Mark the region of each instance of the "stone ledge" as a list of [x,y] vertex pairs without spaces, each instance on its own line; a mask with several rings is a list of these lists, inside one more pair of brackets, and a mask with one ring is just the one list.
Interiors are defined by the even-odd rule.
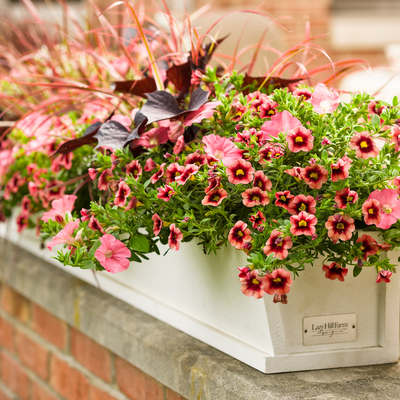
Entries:
[[128,305],[58,269],[20,248],[7,242],[3,250],[1,266],[7,284],[27,298],[55,315],[130,363],[190,400],[212,400],[327,399],[344,400],[353,399],[400,398],[400,368],[398,364],[269,375],[265,375],[203,343]]

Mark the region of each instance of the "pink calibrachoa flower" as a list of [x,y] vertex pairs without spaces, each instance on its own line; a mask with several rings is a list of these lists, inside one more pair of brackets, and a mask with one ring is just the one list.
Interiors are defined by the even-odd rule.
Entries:
[[373,255],[375,255],[378,251],[378,246],[376,240],[374,239],[369,235],[363,234],[362,236],[358,238],[356,242],[358,243],[362,243],[360,249],[363,253],[363,260],[367,260],[368,256]]
[[304,235],[311,236],[315,234],[315,226],[318,221],[315,215],[308,213],[302,210],[298,215],[294,215],[290,217],[291,226],[290,231],[292,234],[297,236]]
[[96,216],[92,215],[91,216],[89,220],[88,227],[94,231],[99,231],[104,234],[104,232],[103,228],[99,222],[95,217]]
[[262,285],[264,278],[259,276],[257,270],[251,270],[246,277],[240,278],[241,286],[241,292],[248,297],[252,296],[257,299],[262,298],[264,294],[264,290],[262,289]]
[[199,167],[193,164],[189,164],[184,167],[184,172],[180,175],[175,178],[175,180],[178,184],[183,185],[185,184],[188,179],[189,179],[198,172],[199,168]]
[[316,164],[311,165],[301,169],[301,175],[306,184],[312,189],[320,189],[325,182],[327,182],[328,172],[323,166]]
[[395,145],[395,150],[396,152],[400,151],[400,136],[399,138],[400,132],[400,126],[396,124],[396,125],[393,126],[391,131],[392,135],[392,139]]
[[240,121],[244,114],[248,111],[247,107],[243,105],[238,101],[234,101],[231,105],[231,107],[229,111],[228,116],[232,116],[230,118],[230,120],[235,121]]
[[194,164],[200,167],[201,166],[207,164],[207,159],[205,154],[201,154],[198,152],[193,152],[188,155],[184,163],[186,165],[190,164]]
[[321,83],[318,83],[314,90],[314,91],[310,99],[310,101],[314,108],[314,111],[320,114],[333,113],[337,108],[340,102],[340,97],[336,90],[331,91],[327,88],[325,84]]
[[55,236],[51,242],[47,244],[47,248],[51,251],[54,246],[60,244],[66,244],[74,246],[78,246],[79,244],[78,240],[73,236],[73,232],[77,229],[78,229],[80,221],[76,220],[77,221],[72,221],[66,224],[62,230]]
[[166,164],[167,163],[162,163],[160,166],[159,170],[151,176],[151,183],[154,184],[160,179],[164,176],[165,171],[164,168]]
[[103,190],[104,191],[108,189],[108,185],[110,180],[113,178],[113,174],[111,170],[112,169],[105,169],[101,174],[98,180],[98,186],[99,190]]
[[262,283],[262,288],[267,294],[272,295],[278,294],[279,295],[283,295],[289,293],[291,284],[292,285],[293,281],[291,277],[289,272],[281,268],[275,270],[271,273],[266,275]]
[[205,207],[207,205],[214,206],[218,206],[227,196],[227,192],[223,189],[217,189],[208,192],[202,201],[202,203]]
[[184,173],[186,169],[185,168],[184,166],[181,166],[177,163],[171,163],[167,168],[165,173],[166,183],[168,184],[175,181],[175,178],[178,177]]
[[71,213],[74,207],[74,204],[78,196],[72,195],[64,195],[62,198],[52,201],[51,206],[52,204],[52,210],[43,213],[42,221],[47,222],[51,219],[55,221],[55,216],[60,215],[64,219],[67,213],[69,218],[73,218],[72,217]]
[[140,139],[136,139],[134,142],[135,145],[139,145],[148,148],[152,148],[165,143],[169,140],[168,131],[169,133],[169,127],[161,126],[156,128],[151,129],[143,134],[141,135]]
[[380,115],[381,115],[383,111],[386,107],[384,106],[378,107],[377,102],[373,101],[371,101],[368,105],[368,113],[371,115],[375,115],[373,114]]
[[368,131],[364,131],[362,132],[357,132],[351,139],[350,143],[350,147],[354,150],[356,150],[356,157],[360,158],[365,159],[376,157],[379,153],[379,149],[376,145]]
[[255,91],[253,92],[248,94],[246,98],[247,102],[251,103],[250,104],[250,107],[257,112],[260,106],[263,102],[268,100],[268,99],[267,95],[259,91]]
[[281,157],[284,153],[282,147],[279,145],[273,145],[268,143],[262,147],[259,151],[258,153],[259,157],[259,163],[262,164],[266,164],[266,163],[271,161],[273,157],[274,158],[277,158]]
[[228,240],[229,240],[232,246],[236,247],[236,249],[241,249],[244,244],[251,241],[251,233],[250,229],[247,228],[247,224],[242,221],[238,221],[231,229],[228,236]]
[[262,191],[259,187],[255,187],[248,189],[245,192],[241,193],[241,194],[243,198],[243,204],[248,207],[253,207],[259,205],[264,205],[262,206],[269,204],[270,200],[267,192],[266,191]]
[[207,179],[208,185],[204,190],[204,191],[206,194],[218,188],[221,188],[221,184],[220,186],[221,181],[221,177],[219,176],[213,176]]
[[313,148],[313,144],[314,138],[311,134],[311,130],[307,129],[302,126],[298,126],[288,131],[286,138],[288,145],[289,150],[292,152],[297,153],[301,151],[308,152]]
[[364,216],[364,220],[367,225],[373,225],[371,224],[377,225],[381,223],[382,216],[381,213],[381,205],[379,201],[374,199],[369,199],[371,200],[366,199],[368,200],[363,204],[362,209],[362,211]]
[[392,275],[392,273],[393,272],[381,269],[380,268],[376,282],[377,283],[383,282],[388,283],[390,282],[390,279]]
[[82,208],[84,209],[81,209],[80,213],[82,217],[81,216],[81,220],[84,222],[85,221],[89,221],[91,217],[92,213],[91,215],[91,210],[89,210]]
[[347,268],[340,267],[342,266],[335,262],[332,262],[329,266],[324,264],[322,268],[325,273],[325,277],[331,280],[333,280],[337,279],[343,283],[344,279],[348,272]]
[[250,271],[251,271],[249,267],[241,267],[243,268],[238,267],[238,268],[240,272],[238,276],[240,278],[247,278],[249,275]]
[[162,199],[167,202],[168,202],[175,193],[175,192],[172,187],[168,186],[170,185],[165,185],[165,187],[163,188],[158,188],[158,191],[157,198]]
[[265,248],[264,246],[263,251],[267,256],[273,253],[275,258],[281,259],[285,259],[288,255],[288,251],[292,246],[292,241],[289,236],[283,237],[281,232],[276,229],[274,229],[266,243]]
[[294,167],[291,169],[287,169],[283,171],[296,179],[296,181],[300,182],[299,181],[303,179],[302,178],[301,171],[302,173],[302,168],[298,167]]
[[355,230],[354,219],[346,215],[336,214],[334,216],[330,216],[324,226],[328,229],[328,235],[335,244],[339,239],[343,241],[349,240],[352,236],[352,232]]
[[142,168],[138,160],[133,160],[125,166],[125,171],[127,175],[131,174],[134,179],[137,180],[142,174]]
[[147,172],[151,171],[157,167],[157,165],[153,160],[152,158],[148,158],[146,161],[145,165],[144,170]]
[[121,207],[121,206],[125,206],[127,198],[130,195],[131,191],[128,185],[123,181],[120,181],[118,185],[118,191],[115,197],[114,202],[115,205]]
[[273,116],[270,121],[266,121],[261,127],[261,131],[263,131],[263,138],[264,140],[268,139],[272,137],[277,137],[280,132],[285,133],[289,131],[294,129],[294,128],[302,126],[301,122],[288,111],[284,110],[284,111],[278,113]]
[[256,229],[262,224],[266,221],[266,219],[261,211],[258,211],[255,215],[251,215],[249,219],[249,220],[252,224],[253,229]]
[[28,196],[24,196],[21,203],[21,212],[27,214],[28,214],[31,206],[31,201]]
[[202,141],[206,145],[205,150],[206,154],[218,160],[221,160],[224,165],[227,166],[234,161],[242,159],[242,153],[240,149],[233,143],[229,139],[214,134],[210,134],[203,137]]
[[272,185],[272,183],[264,173],[263,171],[256,171],[254,175],[253,187],[257,187],[261,189],[263,191],[271,191]]
[[380,205],[381,221],[375,226],[383,229],[388,229],[392,225],[400,218],[400,201],[398,198],[399,196],[394,189],[384,189],[380,190],[375,190],[369,195],[368,200],[375,200],[379,201]]
[[23,212],[19,214],[16,219],[17,229],[18,234],[28,227],[29,215],[29,214]]
[[326,137],[325,136],[321,142],[322,147],[323,146],[330,145],[331,143],[331,141]]
[[155,236],[158,236],[162,228],[163,224],[163,222],[157,213],[155,213],[154,215],[153,213],[152,219],[154,223],[153,226],[153,232]]
[[275,201],[275,205],[285,208],[287,210],[288,210],[290,203],[293,201],[294,197],[290,192],[290,191],[286,190],[288,191],[282,191],[274,193],[277,200]]
[[95,252],[95,257],[105,269],[109,272],[114,274],[120,272],[127,270],[130,264],[129,259],[131,256],[131,251],[127,248],[125,244],[110,234],[105,234],[104,236],[100,237],[101,245]]
[[182,134],[177,140],[175,145],[173,149],[173,153],[176,155],[180,154],[183,150],[185,146],[184,136]]
[[331,164],[331,176],[332,182],[337,182],[335,181],[346,179],[349,175],[349,170],[351,166],[350,162],[346,162],[341,159],[340,159],[335,163]]
[[293,198],[287,209],[288,212],[293,215],[298,214],[303,211],[304,211],[310,214],[315,214],[316,212],[316,200],[310,195],[307,196],[303,195],[298,195]]
[[212,117],[216,111],[215,110],[216,107],[222,104],[222,102],[220,101],[216,101],[214,102],[210,102],[206,103],[203,105],[197,110],[190,113],[185,117],[184,124],[186,126],[190,126],[194,123],[199,123],[204,119],[208,119]]
[[89,175],[92,180],[95,180],[97,175],[97,169],[93,168],[89,168],[88,171]]
[[168,239],[168,243],[169,247],[173,250],[178,251],[180,247],[180,243],[183,239],[183,235],[179,228],[175,227],[174,223],[170,225],[170,234]]
[[139,205],[141,205],[141,202],[140,204],[138,200],[134,195],[128,202],[125,208],[125,211],[128,211],[135,208]]
[[295,89],[293,93],[293,96],[301,97],[301,96],[306,100],[310,99],[312,97],[312,93],[309,89],[303,88],[297,88],[299,89]]
[[251,163],[241,159],[234,161],[230,162],[226,170],[228,177],[228,182],[235,184],[246,184],[250,183],[253,179],[254,173],[254,169]]
[[344,188],[343,190],[337,191],[334,199],[337,204],[338,208],[345,209],[347,206],[347,204],[354,204],[358,199],[358,193],[354,191],[349,188]]
[[260,118],[269,118],[276,114],[276,108],[279,106],[278,103],[267,98],[259,105]]

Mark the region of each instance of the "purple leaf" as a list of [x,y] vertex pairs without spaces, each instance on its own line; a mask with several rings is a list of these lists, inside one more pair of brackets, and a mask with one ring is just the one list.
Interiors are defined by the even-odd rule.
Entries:
[[98,144],[95,148],[102,147],[108,147],[114,150],[123,147],[130,133],[128,129],[120,123],[116,121],[109,121],[103,124],[102,124],[96,135],[94,137],[98,140]]
[[210,93],[200,88],[197,88],[192,94],[190,98],[189,106],[188,107],[188,111],[193,112],[191,111],[196,111],[203,105],[207,102]]
[[125,141],[123,145],[123,147],[130,142],[135,139],[139,139],[142,133],[144,132],[147,120],[147,119],[144,115],[139,112],[135,116],[135,128],[128,136]]
[[157,89],[155,81],[152,77],[146,77],[139,80],[131,80],[115,82],[113,84],[113,90],[119,92],[124,93],[128,93],[142,97],[146,98],[148,93],[155,92]]

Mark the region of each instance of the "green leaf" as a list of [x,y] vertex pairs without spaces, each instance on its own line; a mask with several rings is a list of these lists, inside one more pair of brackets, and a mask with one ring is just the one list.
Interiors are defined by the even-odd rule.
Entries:
[[130,236],[129,244],[130,248],[134,251],[145,253],[149,252],[149,243],[148,239],[144,236],[139,234],[135,235]]
[[380,117],[377,115],[375,113],[371,119],[371,123],[375,129],[379,128],[380,124]]
[[391,229],[389,230],[385,231],[383,235],[384,239],[395,239],[400,238],[400,230],[398,229]]
[[394,96],[392,104],[393,104],[393,107],[396,107],[398,104],[399,103],[398,98],[397,96]]
[[137,262],[141,263],[142,262],[140,258],[134,253],[132,251],[131,256],[129,259],[129,261],[133,262]]
[[354,266],[353,272],[353,276],[356,277],[361,273],[362,269],[362,267],[360,267],[356,266],[355,268]]
[[87,260],[83,262],[81,269],[96,269],[96,267],[95,263],[90,260]]

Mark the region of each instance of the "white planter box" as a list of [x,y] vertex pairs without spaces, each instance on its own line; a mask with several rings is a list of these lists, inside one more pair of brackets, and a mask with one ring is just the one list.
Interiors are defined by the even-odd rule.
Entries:
[[[319,259],[294,281],[288,297],[288,305],[273,304],[272,296],[266,295],[260,300],[246,297],[241,293],[237,267],[245,265],[245,254],[232,248],[222,249],[217,256],[205,256],[200,247],[192,243],[182,244],[179,252],[170,251],[165,257],[153,255],[150,261],[140,264],[133,263],[127,271],[113,275],[105,272],[97,274],[102,290],[192,336],[265,373],[271,373],[366,365],[397,362],[399,357],[399,274],[393,274],[391,284],[376,284],[376,271],[367,267],[357,278],[353,278],[351,270],[344,282],[326,280]],[[342,316],[355,313],[355,328],[349,325],[348,330],[355,340],[336,343],[338,335],[323,338],[329,343],[303,345],[303,318],[336,315]],[[96,285],[92,272],[62,266],[50,256],[56,256],[56,251],[39,250],[38,241],[29,231],[21,237],[11,228],[8,239],[36,255],[91,284]],[[393,252],[390,257],[396,263],[400,252]],[[2,223],[0,233],[4,238],[6,231]]]

